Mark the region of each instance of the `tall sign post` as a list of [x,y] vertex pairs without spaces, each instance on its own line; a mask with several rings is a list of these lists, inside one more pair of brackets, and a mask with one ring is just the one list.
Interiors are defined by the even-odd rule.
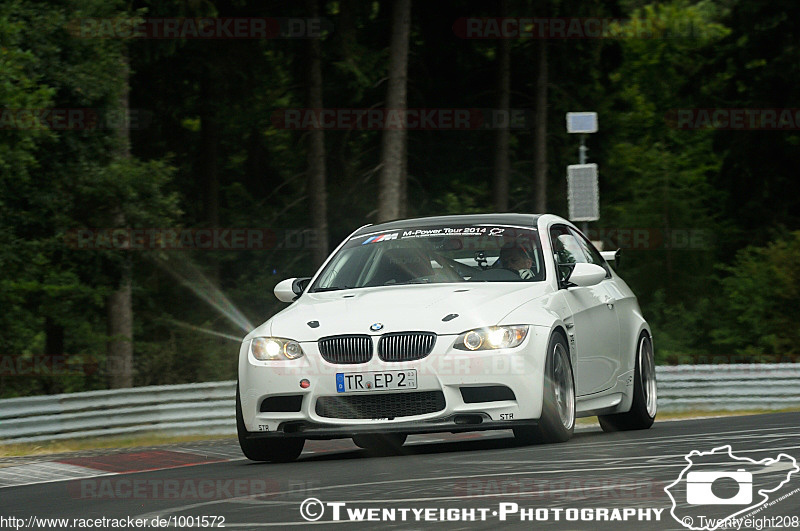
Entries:
[[579,164],[567,166],[569,214],[569,219],[574,222],[582,221],[582,232],[588,233],[588,221],[595,221],[599,219],[599,198],[598,169],[597,164],[586,164],[586,154],[588,149],[585,145],[585,135],[598,132],[598,121],[596,112],[567,112],[566,117],[567,133],[580,134]]

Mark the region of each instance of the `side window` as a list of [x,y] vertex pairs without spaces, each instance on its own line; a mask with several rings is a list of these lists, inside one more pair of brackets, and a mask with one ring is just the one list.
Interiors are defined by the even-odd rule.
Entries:
[[602,267],[606,270],[606,278],[610,278],[611,276],[609,268],[607,264],[595,247],[581,234],[571,230],[588,260],[588,262]]
[[551,242],[559,275],[559,280],[563,282],[568,277],[576,263],[591,263],[575,235],[570,231],[568,227],[561,225],[557,225],[550,229]]

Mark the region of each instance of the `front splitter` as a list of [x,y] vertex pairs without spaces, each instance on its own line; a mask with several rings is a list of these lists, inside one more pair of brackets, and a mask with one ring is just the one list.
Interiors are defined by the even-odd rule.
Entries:
[[508,429],[537,426],[539,420],[499,421],[491,420],[490,415],[479,413],[470,413],[451,416],[443,419],[436,419],[428,421],[400,422],[388,424],[356,425],[349,425],[322,423],[306,421],[289,421],[281,423],[276,431],[264,432],[248,432],[247,439],[280,438],[328,439],[349,438],[355,435],[372,434],[402,433],[407,434],[420,434],[442,432],[458,433],[463,432]]

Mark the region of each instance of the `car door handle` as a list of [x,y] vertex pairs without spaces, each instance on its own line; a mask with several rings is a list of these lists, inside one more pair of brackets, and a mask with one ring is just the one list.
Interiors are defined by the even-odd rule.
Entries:
[[608,309],[613,309],[616,301],[617,300],[609,296],[605,296],[604,302],[607,306]]

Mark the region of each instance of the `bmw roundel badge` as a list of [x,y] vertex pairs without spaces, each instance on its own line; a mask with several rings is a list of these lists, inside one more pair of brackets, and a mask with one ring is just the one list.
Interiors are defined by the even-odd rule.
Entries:
[[382,329],[383,329],[384,325],[381,323],[375,323],[370,326],[370,330],[373,331],[378,331]]

